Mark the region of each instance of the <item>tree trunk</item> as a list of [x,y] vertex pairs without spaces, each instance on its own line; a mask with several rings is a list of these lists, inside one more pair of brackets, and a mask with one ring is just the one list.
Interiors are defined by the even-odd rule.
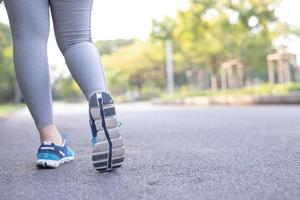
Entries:
[[218,83],[217,70],[218,72],[217,67],[217,65],[215,60],[213,60],[210,62],[211,72],[211,89],[212,91],[216,91],[218,88]]

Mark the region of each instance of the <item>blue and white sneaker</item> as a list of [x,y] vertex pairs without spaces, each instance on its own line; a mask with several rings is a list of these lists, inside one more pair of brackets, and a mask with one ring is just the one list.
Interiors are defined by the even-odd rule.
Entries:
[[96,170],[101,172],[114,170],[121,167],[125,157],[124,145],[119,129],[119,124],[116,116],[116,112],[114,102],[112,98],[108,93],[104,92],[96,92],[90,97],[89,102],[89,120],[93,138],[92,140],[93,146],[92,161],[94,166]]
[[36,166],[39,168],[55,168],[59,167],[60,164],[74,160],[75,155],[72,149],[66,145],[65,139],[63,137],[63,144],[61,145],[57,145],[52,142],[53,141],[46,141],[41,144],[39,148],[37,153],[37,157]]

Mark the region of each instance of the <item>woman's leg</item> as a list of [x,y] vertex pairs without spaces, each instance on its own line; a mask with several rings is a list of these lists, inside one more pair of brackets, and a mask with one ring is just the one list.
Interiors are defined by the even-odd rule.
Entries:
[[49,5],[48,0],[5,0],[5,6],[7,10],[10,22],[13,39],[13,44],[14,62],[16,77],[25,101],[34,120],[36,126],[39,130],[41,135],[41,141],[50,139],[58,143],[62,141],[54,124],[52,106],[52,100],[47,53],[47,43],[49,32]]
[[56,38],[60,49],[64,56],[68,67],[73,77],[80,87],[84,94],[87,100],[96,91],[107,91],[107,89],[105,77],[99,54],[92,41],[91,36],[91,18],[92,0],[50,0],[50,4],[53,20]]
[[[108,171],[121,167],[124,159],[124,147],[121,136],[118,129],[118,122],[116,117],[116,113],[113,100],[110,95],[106,93],[107,89],[103,67],[100,61],[100,57],[91,39],[91,12],[93,0],[50,0],[50,5],[52,13],[56,38],[59,46],[65,58],[69,69],[72,75],[80,87],[89,103],[89,117],[93,137],[92,141],[93,145],[93,149],[92,158],[94,167],[100,171]],[[99,132],[99,137],[96,136]]]

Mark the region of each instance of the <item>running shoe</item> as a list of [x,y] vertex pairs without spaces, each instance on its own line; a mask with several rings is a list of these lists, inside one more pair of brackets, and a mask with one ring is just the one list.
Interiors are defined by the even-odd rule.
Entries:
[[57,145],[55,144],[51,141],[46,141],[41,144],[39,148],[37,153],[37,157],[36,166],[39,168],[55,168],[59,167],[60,164],[74,160],[75,155],[72,149],[68,146],[67,145],[64,138],[63,139],[63,144],[61,145]]
[[92,159],[93,165],[97,171],[103,172],[106,171],[111,171],[121,167],[124,160],[125,154],[122,138],[120,134],[119,127],[119,123],[116,116],[116,112],[114,102],[112,98],[108,93],[104,92],[96,92],[90,97],[89,102],[89,121],[93,137],[92,142],[93,146]]

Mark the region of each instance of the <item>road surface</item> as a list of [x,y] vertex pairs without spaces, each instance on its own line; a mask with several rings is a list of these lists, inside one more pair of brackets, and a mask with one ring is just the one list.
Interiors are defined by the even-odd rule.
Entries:
[[70,142],[77,155],[75,162],[65,164],[55,170],[37,170],[35,166],[35,156],[39,143],[38,134],[31,119],[27,107],[0,121],[0,200],[13,199],[87,199],[91,200],[151,199],[173,200],[178,199],[214,199],[218,200],[257,199],[281,200],[286,199],[300,199],[300,106],[268,106],[246,107],[199,107],[153,106],[147,103],[125,104],[117,106],[117,111],[122,124],[121,129],[126,149],[126,159],[122,168],[118,171],[111,173],[100,173],[94,170],[91,161],[91,137],[88,123],[87,104],[74,104],[54,103],[54,109],[55,117],[59,130],[70,134]]

